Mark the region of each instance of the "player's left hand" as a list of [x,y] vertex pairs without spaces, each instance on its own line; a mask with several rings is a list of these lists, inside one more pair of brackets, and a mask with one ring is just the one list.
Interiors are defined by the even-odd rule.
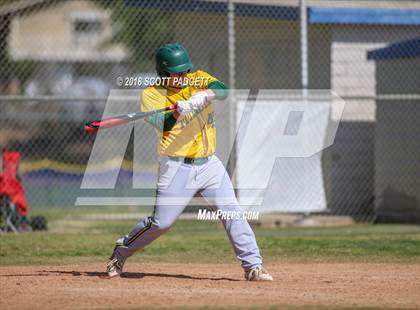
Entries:
[[196,110],[202,107],[207,104],[208,100],[208,93],[204,91],[200,91],[195,94],[185,101],[178,101],[177,104],[177,111],[181,113],[187,113],[191,111]]

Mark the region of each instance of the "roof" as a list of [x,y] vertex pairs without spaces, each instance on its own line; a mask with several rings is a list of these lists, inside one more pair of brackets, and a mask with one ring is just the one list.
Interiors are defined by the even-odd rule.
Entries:
[[[390,25],[420,25],[420,9],[379,8],[365,7],[340,7],[308,6],[308,22],[314,24],[367,24]],[[125,0],[126,4],[132,6],[165,10],[217,14],[227,14],[228,10],[228,5],[226,1],[215,1],[193,0],[186,1],[180,0]],[[292,5],[285,6],[235,2],[235,12],[237,16],[263,17],[284,20],[298,20],[300,8]],[[285,4],[289,2],[277,2],[283,4]]]
[[367,58],[371,60],[387,60],[405,58],[411,58],[420,57],[420,37],[412,39],[403,41],[391,44],[383,48],[372,50],[367,53]]
[[[169,1],[165,0],[141,1],[135,0],[126,0],[127,5],[130,5],[138,7],[158,9],[172,11],[178,11],[217,14],[227,14],[228,10],[228,5],[226,1],[214,1],[192,0],[187,1],[179,0],[173,0]],[[235,10],[236,16],[244,16],[265,17],[277,19],[292,20],[297,20],[299,16],[299,9],[296,7],[288,6],[266,5],[260,5],[241,3],[235,3]]]
[[[349,7],[372,8],[386,8],[415,9],[419,9],[419,0],[306,0],[307,7]],[[299,7],[301,0],[230,0],[233,4],[241,3],[245,4],[262,5],[285,6]],[[229,0],[202,0],[208,2],[226,2]],[[144,2],[149,0],[137,0]],[[168,3],[173,0],[167,0]],[[124,0],[127,1],[132,1],[130,0]]]
[[[420,25],[420,9],[411,9],[413,3],[417,1],[401,1],[398,5],[399,8],[390,8],[391,5],[395,5],[395,1],[352,1],[346,0],[334,1],[308,0],[308,22],[314,24],[367,24],[390,25]],[[299,13],[298,0],[285,0],[281,1],[275,0],[234,0],[236,16],[248,16],[268,18],[284,20],[299,20]],[[181,0],[125,0],[126,5],[148,8],[153,8],[174,11],[183,11],[219,14],[227,14],[227,0],[191,0],[187,1]],[[46,2],[53,2],[61,0],[19,0],[14,2],[0,7],[0,15],[13,14],[21,12],[43,4]],[[376,4],[384,6],[387,5],[387,8],[372,7]],[[361,5],[367,5],[362,8]]]
[[376,8],[336,8],[310,7],[309,22],[312,23],[322,23],[345,24],[368,24],[391,25],[420,25],[420,10],[404,9]]

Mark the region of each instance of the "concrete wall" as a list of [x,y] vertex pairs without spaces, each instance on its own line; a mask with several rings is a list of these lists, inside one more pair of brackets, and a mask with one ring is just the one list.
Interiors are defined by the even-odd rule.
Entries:
[[228,53],[227,20],[225,16],[213,14],[205,14],[186,12],[180,12],[174,15],[174,40],[182,44],[187,48],[194,66],[194,70],[198,69],[207,71],[216,76],[221,80],[226,83],[228,82]]
[[[257,89],[296,89],[300,87],[300,75],[299,32],[298,23],[289,21],[237,16],[235,20],[235,56],[236,71],[235,78],[236,88]],[[214,14],[178,13],[176,18],[175,39],[188,47],[196,68],[202,68],[219,76],[224,82],[228,82],[229,71],[228,64],[228,40],[227,17]],[[188,29],[185,28],[185,20],[189,21]]]
[[266,89],[296,89],[300,87],[300,59],[299,32],[298,23],[294,22],[246,17],[237,18],[235,29],[237,30],[236,41],[237,39],[236,50],[238,54],[236,66],[237,78],[237,87],[241,88]]
[[[419,34],[420,27],[361,26],[348,25],[350,26],[335,26],[332,32],[331,45],[331,89],[340,96],[344,97],[349,96],[375,96],[376,92],[375,87],[376,82],[375,75],[375,64],[367,59],[366,55],[369,50],[383,47],[390,43],[400,41],[411,38]],[[375,121],[375,103],[373,99],[354,99],[346,98],[347,105],[343,120],[354,121]]]
[[[375,193],[376,199],[375,204],[379,221],[393,221],[420,222],[420,100],[377,100],[377,116],[375,150]],[[409,59],[389,60],[376,61],[376,72],[377,84],[376,89],[378,94],[415,94],[420,95],[420,58],[413,58]]]
[[[375,63],[367,60],[367,51],[385,46],[390,43],[413,37],[418,31],[418,27],[386,27],[341,25],[333,27],[330,46],[331,52],[330,78],[332,91],[345,99],[346,105],[336,138],[333,146],[324,152],[324,166],[326,186],[331,209],[335,212],[347,214],[352,213],[357,217],[355,213],[362,214],[370,214],[374,200],[374,148],[375,138],[374,133],[376,114],[376,105],[373,97],[376,96],[376,86]],[[348,97],[358,97],[369,96],[373,98],[350,98]],[[398,87],[393,92],[399,93]]]

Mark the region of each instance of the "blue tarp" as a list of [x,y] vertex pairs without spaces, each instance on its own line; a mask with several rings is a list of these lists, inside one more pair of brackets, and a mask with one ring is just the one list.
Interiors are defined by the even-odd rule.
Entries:
[[390,25],[420,25],[420,10],[406,9],[364,8],[344,8],[310,7],[309,23],[316,23],[347,24],[367,24]]
[[396,59],[403,58],[420,57],[420,37],[416,38],[391,44],[383,48],[373,50],[368,52],[367,58],[373,60]]

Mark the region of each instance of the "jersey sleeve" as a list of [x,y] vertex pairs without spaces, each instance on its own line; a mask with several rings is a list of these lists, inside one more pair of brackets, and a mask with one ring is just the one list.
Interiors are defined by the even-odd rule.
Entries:
[[211,89],[215,94],[216,99],[221,100],[225,100],[229,93],[229,91],[225,84],[220,81],[208,73],[200,70],[195,73],[195,77],[197,80],[197,88],[200,89]]
[[229,94],[229,91],[225,85],[225,84],[219,81],[215,81],[211,83],[210,84],[208,88],[212,90],[214,92],[216,99],[221,100],[223,100],[227,98]]
[[152,111],[158,109],[164,108],[166,103],[166,97],[156,89],[152,87],[148,87],[143,91],[140,104],[140,108],[141,112],[147,112]]
[[[141,112],[147,112],[159,109],[166,107],[166,96],[156,89],[149,87],[151,88],[146,88],[143,92],[140,107]],[[175,125],[176,121],[172,111],[163,112],[154,114],[144,119],[154,127],[160,131],[167,131],[171,129]]]

